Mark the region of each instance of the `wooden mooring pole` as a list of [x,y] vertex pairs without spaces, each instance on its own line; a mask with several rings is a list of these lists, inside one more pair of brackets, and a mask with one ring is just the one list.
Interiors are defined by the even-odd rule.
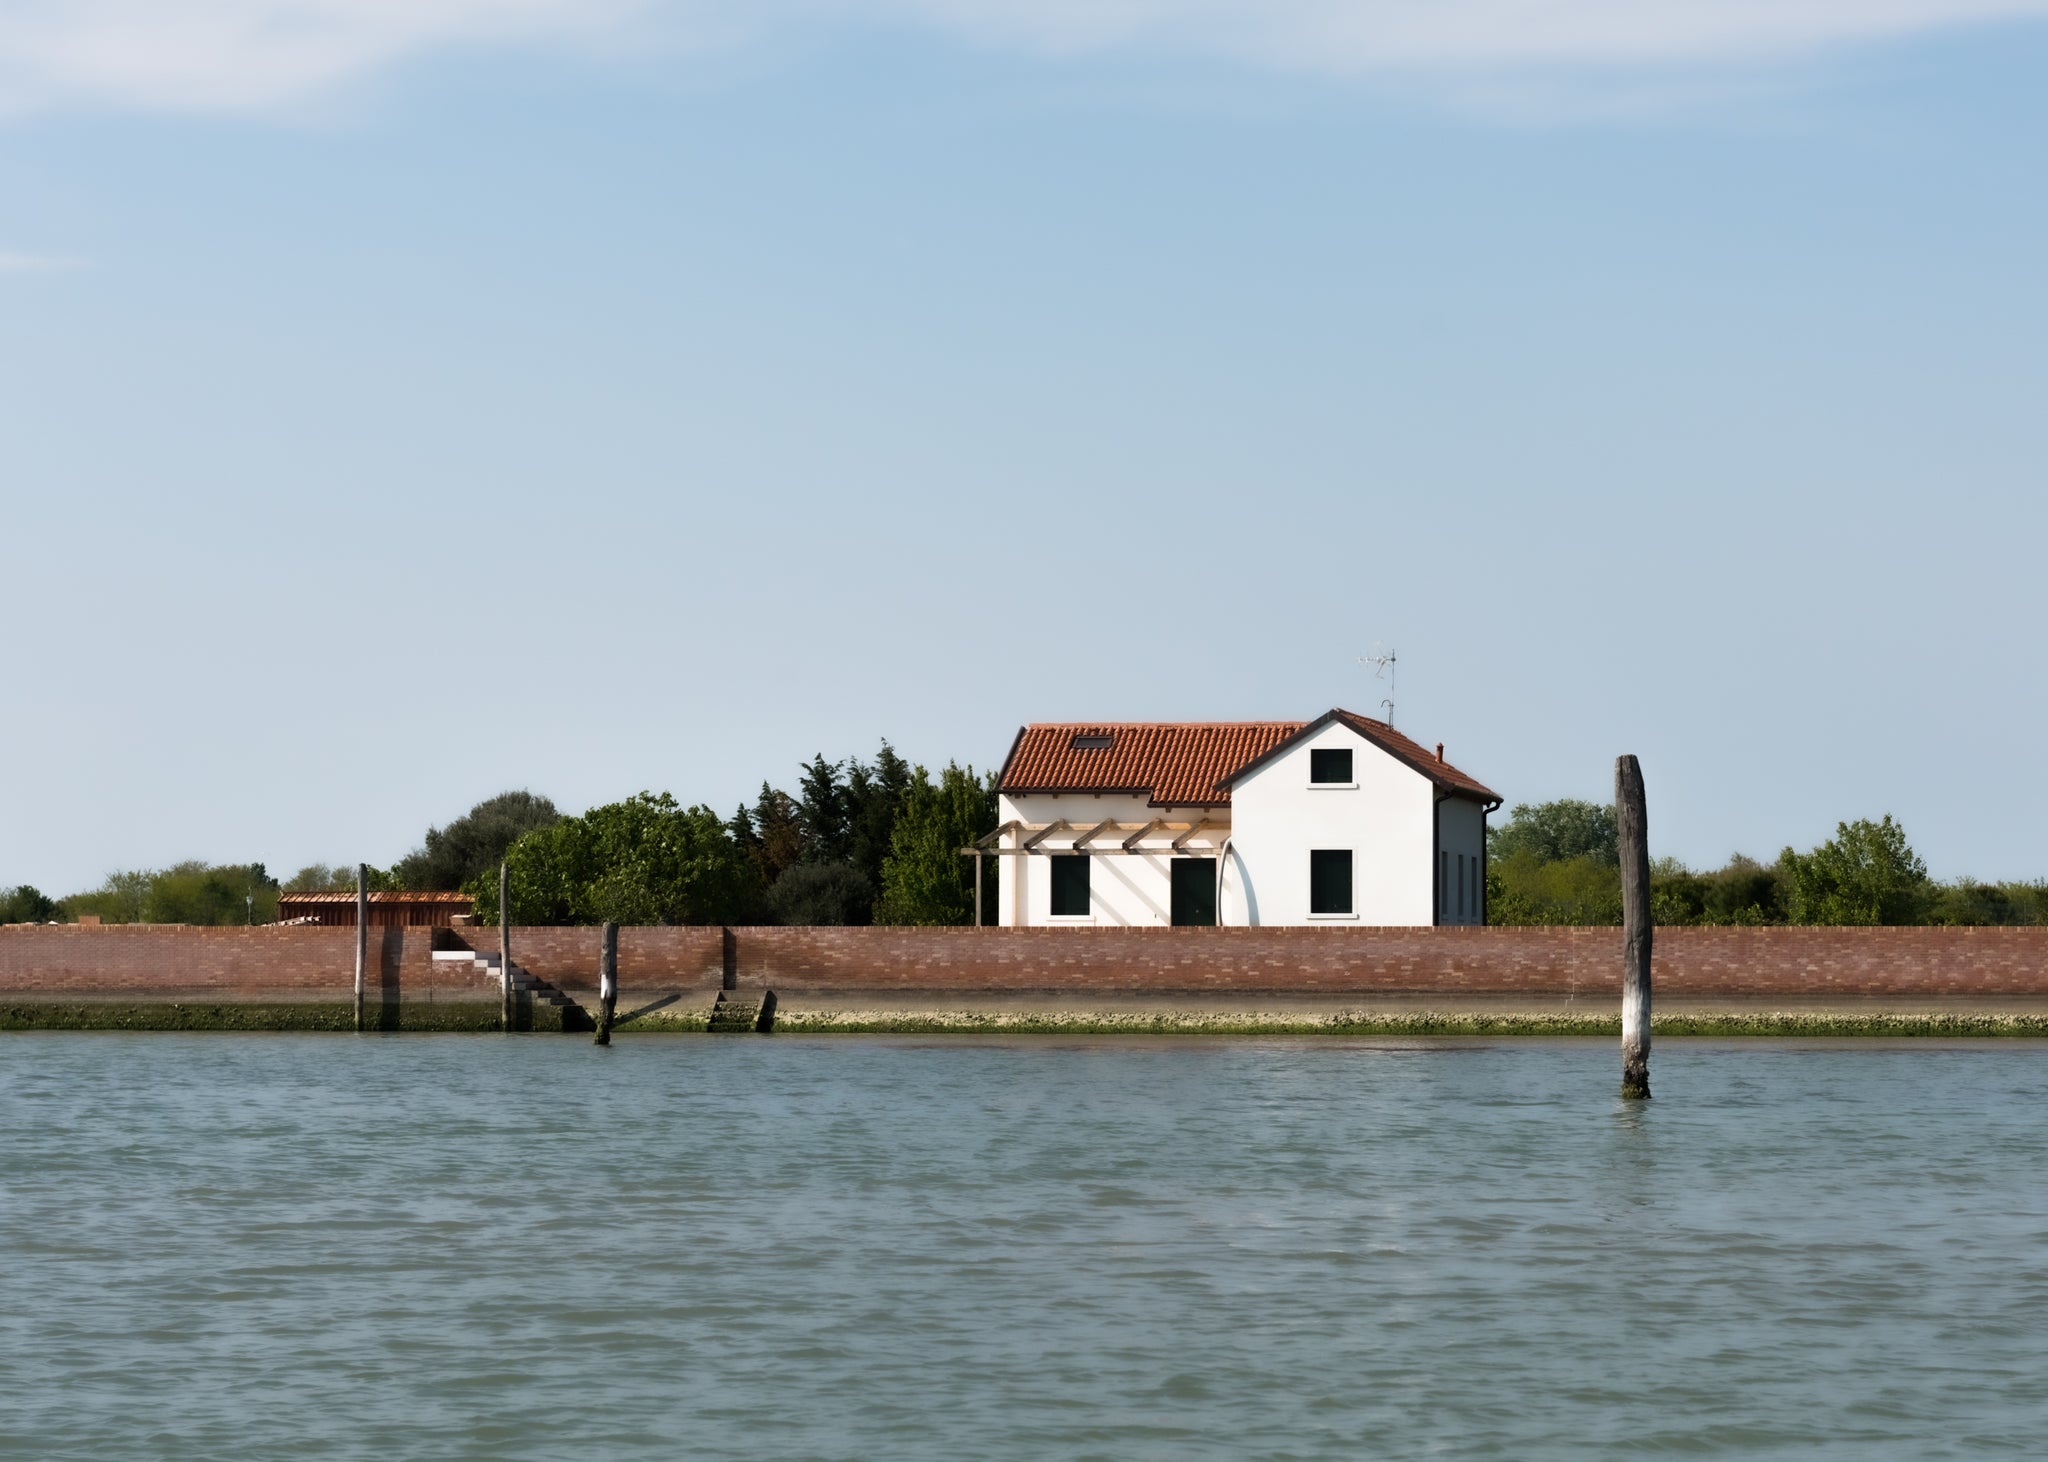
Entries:
[[613,922],[605,922],[602,927],[599,963],[600,1003],[599,1023],[594,1043],[607,1047],[610,1043],[617,998],[617,958],[619,926]]
[[514,996],[511,975],[512,963],[509,912],[509,863],[501,862],[499,885],[500,925],[500,955],[502,1028],[509,1033],[515,1027]]
[[359,862],[356,873],[356,930],[354,976],[354,1028],[358,1033],[364,1030],[364,1017],[368,932],[367,866]]
[[1648,1060],[1651,1047],[1652,990],[1652,919],[1646,825],[1646,796],[1638,758],[1625,754],[1617,759],[1615,800],[1622,893],[1623,931],[1622,1041],[1623,1072],[1621,1094],[1624,1099],[1650,1099]]

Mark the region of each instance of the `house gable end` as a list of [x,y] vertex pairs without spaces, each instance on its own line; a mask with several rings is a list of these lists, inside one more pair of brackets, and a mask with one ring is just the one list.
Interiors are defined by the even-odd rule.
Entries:
[[1340,724],[1354,736],[1437,786],[1444,794],[1498,805],[1502,799],[1479,781],[1446,762],[1435,759],[1419,745],[1387,724],[1336,707],[1218,782],[1225,792],[1302,747],[1333,723]]

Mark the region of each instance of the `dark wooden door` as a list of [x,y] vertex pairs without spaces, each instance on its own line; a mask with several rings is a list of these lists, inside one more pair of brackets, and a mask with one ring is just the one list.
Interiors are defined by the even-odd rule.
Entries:
[[1176,926],[1214,926],[1217,922],[1216,889],[1216,860],[1212,858],[1176,858],[1171,861],[1171,923]]

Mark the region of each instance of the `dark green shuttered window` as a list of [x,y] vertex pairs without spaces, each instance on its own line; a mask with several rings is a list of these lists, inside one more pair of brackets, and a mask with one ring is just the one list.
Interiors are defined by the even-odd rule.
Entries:
[[1217,923],[1216,900],[1216,858],[1182,858],[1173,860],[1170,866],[1171,923],[1176,926],[1213,926]]
[[1084,854],[1062,854],[1051,857],[1051,913],[1055,916],[1084,916],[1091,913],[1089,874],[1090,857]]
[[1350,784],[1353,780],[1353,750],[1346,748],[1312,749],[1310,755],[1310,774],[1312,784]]
[[1348,914],[1353,912],[1352,850],[1311,850],[1310,855],[1310,913],[1315,914]]

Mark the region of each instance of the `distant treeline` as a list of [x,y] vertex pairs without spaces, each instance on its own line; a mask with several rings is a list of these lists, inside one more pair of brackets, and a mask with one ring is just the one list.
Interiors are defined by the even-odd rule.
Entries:
[[[706,806],[682,807],[671,795],[645,793],[525,832],[506,851],[513,920],[533,924],[663,924],[940,925],[973,923],[973,867],[958,850],[997,825],[994,777],[951,763],[936,776],[904,762],[885,741],[871,764],[855,758],[831,763],[819,755],[803,769],[794,795],[764,782],[754,803],[723,819]],[[498,918],[497,859],[462,881],[485,921]]]
[[[1770,864],[1738,854],[1717,870],[1693,870],[1671,857],[1652,864],[1651,895],[1654,919],[1660,925],[2024,925],[2048,922],[2048,882],[1932,881],[1899,823],[1887,814],[1878,821],[1840,822],[1835,836],[1804,854],[1787,846]],[[1487,922],[1503,925],[1620,925],[1621,903],[1616,823],[1612,806],[1570,799],[1512,808],[1508,822],[1488,830]]]
[[[682,806],[670,794],[647,792],[567,818],[544,796],[513,790],[487,800],[443,827],[429,827],[420,846],[388,867],[369,870],[375,890],[468,891],[482,919],[497,920],[499,863],[509,864],[513,919],[527,924],[750,924],[972,924],[973,864],[957,850],[996,827],[995,778],[950,763],[936,775],[907,763],[884,740],[872,762],[815,758],[800,769],[794,794],[764,782],[754,803],[724,818],[706,806]],[[194,861],[163,869],[116,872],[98,888],[55,900],[26,885],[0,892],[0,922],[70,921],[92,915],[107,923],[239,924],[276,922],[279,892],[353,889],[354,865],[310,865],[280,883],[261,863],[215,865]]]
[[[528,924],[972,924],[973,864],[956,851],[997,826],[995,778],[952,763],[935,775],[904,762],[885,740],[872,761],[814,759],[800,768],[794,793],[763,783],[755,801],[728,816],[649,792],[565,818],[546,797],[515,790],[489,799],[443,827],[429,827],[419,848],[370,875],[373,888],[469,892],[484,920],[496,921],[499,862],[509,863],[513,919]],[[1932,881],[1896,820],[1840,823],[1835,837],[1804,854],[1787,847],[1770,863],[1738,855],[1716,870],[1693,870],[1668,857],[1652,865],[1652,908],[1658,924],[2003,925],[2048,923],[2048,883]],[[1616,826],[1612,807],[1582,800],[1515,806],[1506,822],[1489,830],[1488,922],[1505,925],[1619,925],[1621,915]],[[187,861],[161,870],[116,872],[97,889],[53,900],[28,885],[0,892],[0,922],[66,921],[93,914],[106,923],[274,923],[280,890],[352,889],[353,866],[311,865],[280,883],[259,863],[214,865]],[[998,860],[991,860],[987,896],[993,909]]]

